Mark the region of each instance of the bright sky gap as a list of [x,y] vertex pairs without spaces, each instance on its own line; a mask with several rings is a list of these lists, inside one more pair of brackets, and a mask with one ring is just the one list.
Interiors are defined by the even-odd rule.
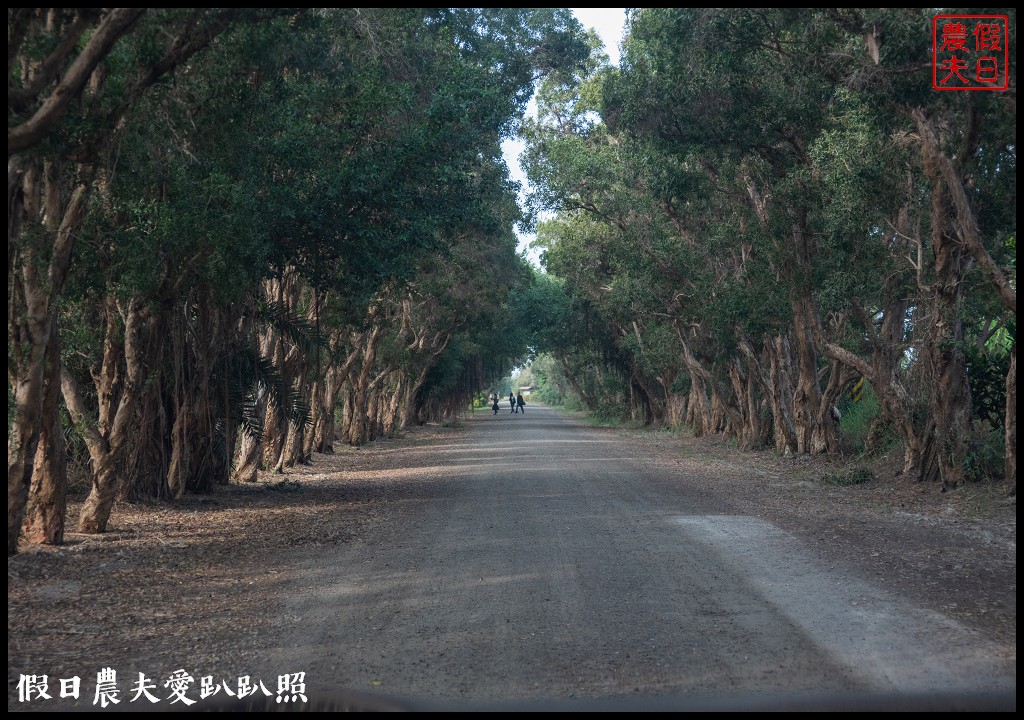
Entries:
[[[596,30],[604,44],[604,51],[608,54],[611,65],[618,65],[620,44],[623,37],[625,18],[625,8],[572,8],[576,17],[585,28]],[[512,179],[521,184],[524,194],[528,187],[528,181],[519,162],[519,157],[525,148],[524,144],[518,137],[502,142],[503,154]],[[527,253],[527,257],[535,266],[539,266],[539,253],[529,250],[529,245],[534,239],[535,235],[524,235],[520,233],[518,251]],[[531,115],[536,112],[536,105],[531,101],[527,112]],[[525,197],[521,193],[521,203]]]

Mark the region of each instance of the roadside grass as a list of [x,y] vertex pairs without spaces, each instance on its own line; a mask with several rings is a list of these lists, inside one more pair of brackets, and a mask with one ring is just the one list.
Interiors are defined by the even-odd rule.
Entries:
[[822,476],[819,481],[822,485],[844,486],[857,485],[877,479],[873,471],[863,465],[851,467],[836,473],[829,473]]
[[594,427],[617,428],[634,430],[644,428],[642,421],[628,420],[613,416],[606,416],[585,414],[583,418],[586,423]]
[[967,518],[988,517],[995,508],[1016,508],[1016,495],[1007,496],[1007,488],[1005,483],[999,481],[983,480],[978,482],[966,483],[951,491],[952,497],[956,499],[960,512]]

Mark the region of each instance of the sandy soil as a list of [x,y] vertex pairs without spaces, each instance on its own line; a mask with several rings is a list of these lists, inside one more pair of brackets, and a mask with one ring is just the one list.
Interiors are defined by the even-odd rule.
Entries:
[[[1015,674],[1015,499],[1005,499],[999,486],[970,486],[949,494],[896,477],[894,457],[867,461],[779,457],[767,452],[740,453],[718,439],[618,428],[596,428],[550,414],[545,428],[535,407],[514,426],[485,412],[453,426],[416,428],[402,437],[336,453],[249,487],[233,486],[176,503],[120,503],[109,532],[101,536],[70,534],[64,547],[31,547],[8,561],[9,710],[52,710],[61,702],[92,709],[98,671],[116,668],[123,709],[141,709],[146,700],[129,703],[140,672],[156,687],[157,709],[177,709],[164,682],[180,668],[196,679],[188,695],[198,700],[200,677],[236,691],[240,676],[263,681],[271,696],[278,692],[279,675],[331,666],[355,705],[382,706],[377,694],[445,699],[619,698],[631,690],[652,697],[681,692],[721,693],[737,647],[700,650],[723,665],[714,678],[698,680],[672,673],[666,654],[594,662],[587,656],[546,687],[533,688],[511,676],[482,688],[472,666],[485,667],[505,629],[487,630],[500,621],[523,626],[574,615],[600,622],[603,611],[588,599],[537,615],[514,596],[474,626],[486,640],[479,657],[441,663],[443,687],[422,663],[397,663],[383,648],[440,648],[404,636],[446,624],[409,608],[441,606],[462,571],[518,562],[517,555],[485,546],[502,532],[528,543],[548,525],[535,492],[521,492],[517,514],[481,524],[468,504],[466,517],[447,517],[428,533],[425,517],[445,507],[461,508],[464,487],[448,482],[469,477],[484,457],[498,477],[556,429],[601,445],[602,467],[643,478],[643,517],[656,515],[659,498],[674,506],[654,523],[659,537],[674,538],[665,523],[684,528],[696,555],[724,555],[727,575],[762,584],[756,614],[800,602],[757,577],[766,563],[747,564],[728,544],[744,541],[793,549],[816,567],[836,569],[865,605],[906,603],[941,632],[970,633],[996,673]],[[522,483],[535,482],[542,471],[575,478],[570,486],[593,498],[583,514],[605,521],[632,499],[624,486],[610,486],[614,504],[589,486],[597,470],[569,455],[563,465],[538,455],[536,467],[519,461]],[[822,663],[836,665],[829,679],[768,685],[763,676],[735,675],[737,693],[781,689],[849,691],[880,688],[865,677],[845,677],[852,656]],[[372,567],[376,584],[366,601],[413,617],[382,623],[372,611],[352,610],[344,594]],[[415,597],[415,585],[403,579],[440,558],[462,566],[437,577],[432,600]],[[19,701],[19,682],[23,675],[47,676],[52,700]],[[821,482],[855,464],[870,467],[876,479],[843,487]],[[509,634],[508,656],[492,660],[529,667],[533,648]],[[590,542],[563,528],[558,536],[566,549],[551,556],[564,564]],[[431,551],[424,532],[450,543],[457,530],[474,549]],[[552,586],[564,597],[575,597],[567,579],[522,584],[523,595]],[[81,677],[80,699],[59,701],[60,678]],[[793,656],[790,676],[807,672],[815,660]],[[701,525],[707,517],[746,518],[742,523]],[[552,576],[592,582],[581,569]],[[346,652],[323,650],[333,633]],[[575,638],[567,647],[583,654],[590,646]],[[345,606],[345,623],[323,608]],[[788,561],[770,571],[783,578],[794,564]],[[646,563],[622,543],[627,562]],[[520,528],[522,517],[537,517],[537,527]],[[722,627],[723,617],[709,617],[707,627]],[[558,655],[557,637],[542,652]],[[454,607],[450,614],[461,617],[473,611]],[[805,626],[802,637],[821,644]],[[394,568],[394,584],[380,581]],[[738,601],[722,597],[715,608]],[[558,519],[571,506],[558,504]],[[556,502],[569,503],[569,489]]]

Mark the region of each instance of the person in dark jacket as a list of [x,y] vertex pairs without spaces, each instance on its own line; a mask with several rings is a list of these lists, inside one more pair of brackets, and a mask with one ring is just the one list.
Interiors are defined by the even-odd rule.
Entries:
[[525,413],[525,408],[524,410],[525,401],[521,391],[516,395],[516,403],[518,407],[519,412]]
[[509,398],[511,409],[510,414],[514,414],[517,410],[516,405],[516,399],[514,394],[510,392]]

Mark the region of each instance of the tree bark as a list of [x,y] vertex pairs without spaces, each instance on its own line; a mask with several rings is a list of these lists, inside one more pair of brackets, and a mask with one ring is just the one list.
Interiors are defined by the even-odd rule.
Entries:
[[64,538],[67,484],[64,438],[58,410],[58,406],[61,395],[60,382],[60,362],[56,321],[46,351],[45,383],[42,419],[33,472],[32,486],[29,494],[24,526],[24,538],[33,543],[61,544]]
[[[257,480],[260,461],[261,438],[255,437],[244,431],[239,445],[232,478],[235,482],[244,483],[253,483]],[[266,417],[267,394],[264,388],[258,387],[255,405],[255,417],[262,419]]]
[[769,422],[763,422],[760,416],[760,406],[756,389],[758,367],[748,359],[748,368],[744,371],[739,358],[734,358],[729,369],[730,382],[737,401],[738,412],[736,420],[740,423],[737,439],[739,448],[745,450],[755,449],[763,445],[771,431]]
[[705,383],[711,380],[710,374],[699,362],[691,351],[681,332],[679,332],[684,362],[691,376],[691,390],[688,404],[689,412],[687,419],[694,433],[698,437],[709,434],[715,431],[714,426],[715,420],[712,406],[709,402]]
[[383,328],[379,323],[375,323],[363,349],[359,372],[354,379],[350,379],[350,385],[351,389],[349,398],[351,414],[349,423],[347,441],[354,446],[358,446],[366,442],[369,420],[368,415],[368,395],[370,375],[376,356],[376,352]]
[[172,396],[173,412],[174,419],[171,426],[171,453],[167,479],[167,485],[173,499],[180,499],[186,490],[190,460],[189,456],[190,446],[188,442],[190,417],[186,409],[188,388],[185,379],[186,373],[185,369],[187,349],[187,331],[181,324],[186,321],[178,320],[173,330],[173,362],[174,384]]
[[[283,452],[287,434],[287,421],[281,409],[268,403],[266,407],[263,429],[262,446],[262,460],[263,466],[276,472],[283,472]],[[271,349],[266,355],[271,358],[274,365],[279,368],[284,368],[286,358],[283,338],[275,331],[270,331],[273,338]]]
[[297,464],[305,464],[309,461],[303,451],[304,444],[303,440],[305,433],[305,427],[293,421],[289,421],[285,443],[282,451],[284,460],[283,463],[284,467],[292,467]]
[[774,386],[778,395],[782,416],[785,421],[784,441],[788,450],[795,453],[797,445],[797,437],[794,419],[794,412],[793,401],[796,393],[794,388],[792,351],[790,337],[786,334],[777,337],[775,343],[776,354],[772,357],[776,363],[775,367]]
[[[437,333],[427,348],[428,354],[423,361],[415,380],[407,383],[408,390],[404,393],[404,397],[398,418],[398,429],[406,427],[415,415],[415,409],[418,396],[430,372],[450,342],[452,334],[448,333]],[[426,346],[425,337],[421,337],[416,343],[421,349]]]
[[[85,212],[86,185],[79,185],[73,192],[66,208],[61,214],[49,199],[46,218],[62,218],[52,238],[52,247],[47,264],[45,248],[36,248],[31,240],[18,247],[17,238],[10,233],[22,234],[23,220],[9,217],[9,343],[13,349],[9,363],[9,384],[13,390],[15,411],[8,444],[8,555],[15,555],[31,482],[40,429],[43,424],[43,407],[45,387],[46,349],[56,328],[59,299],[65,285],[75,240]],[[9,187],[9,208],[19,214],[33,212],[32,221],[38,221],[40,210],[26,207],[24,189],[12,192]],[[16,176],[15,181],[40,182],[37,169],[30,168]],[[53,188],[58,178],[49,175],[47,198],[59,197]]]
[[407,379],[405,373],[398,373],[394,388],[392,390],[384,416],[383,423],[383,434],[387,437],[393,437],[398,433],[402,426],[401,422],[402,418],[401,408],[407,397],[406,389],[407,383]]
[[789,402],[793,395],[785,389],[791,385],[788,379],[783,377],[784,368],[788,367],[788,361],[784,361],[782,357],[784,353],[788,354],[788,345],[783,335],[775,338],[766,338],[764,342],[764,353],[768,362],[767,374],[751,345],[744,337],[739,344],[740,351],[747,356],[751,374],[760,382],[764,396],[768,402],[772,417],[772,422],[765,432],[764,441],[767,442],[770,434],[773,438],[776,451],[781,453],[794,452],[796,445]]
[[333,453],[333,443],[337,437],[335,416],[340,397],[352,368],[359,358],[364,336],[360,334],[355,336],[352,343],[354,349],[350,352],[342,365],[329,368],[326,375],[326,388],[323,405],[320,410],[321,423],[317,426],[314,444],[320,453]]
[[[85,405],[76,382],[66,368],[62,368],[61,382],[64,399],[72,418],[83,431],[83,437],[88,448],[92,465],[92,488],[80,514],[79,533],[101,533],[105,531],[116,495],[122,457],[134,427],[142,360],[140,344],[141,306],[134,298],[126,307],[115,312],[113,300],[107,300],[107,319],[102,366],[96,376],[96,387],[99,404],[98,420],[94,424],[89,422]],[[124,338],[119,338],[115,314],[119,314],[124,323]],[[120,363],[123,355],[123,379]]]
[[824,446],[824,452],[835,454],[841,452],[840,441],[840,431],[839,427],[840,419],[836,405],[843,388],[847,381],[853,378],[855,374],[846,369],[840,361],[833,359],[828,374],[828,382],[822,392],[815,420],[819,430],[819,440]]
[[928,416],[927,409],[915,400],[901,377],[904,354],[903,337],[907,306],[905,299],[889,303],[885,310],[881,331],[876,333],[873,320],[866,311],[858,308],[858,314],[872,349],[871,359],[866,359],[825,338],[819,329],[818,340],[826,356],[839,361],[859,372],[872,387],[881,404],[884,416],[898,434],[903,444],[904,458],[901,474],[917,479],[925,477],[928,467],[935,467],[932,436],[934,431],[934,421]]
[[794,426],[796,433],[797,444],[796,453],[822,453],[825,449],[819,441],[819,434],[816,421],[816,411],[820,405],[821,399],[817,376],[817,352],[809,334],[809,328],[806,316],[806,302],[796,299],[793,303],[794,323],[793,338],[797,353],[797,379],[793,401],[794,413]]
[[[925,167],[933,181],[942,181],[949,195],[956,214],[955,230],[960,240],[989,278],[1005,307],[1016,313],[1016,293],[1010,278],[1006,272],[997,265],[984,246],[980,229],[958,165],[942,151],[938,135],[932,123],[920,108],[910,112],[917,127],[926,159]],[[948,207],[942,213],[948,213]]]
[[1015,496],[1016,478],[1016,437],[1015,418],[1016,396],[1016,344],[1011,350],[1009,369],[1006,380],[1005,440],[1005,479],[1008,484],[1008,494]]
[[303,433],[302,444],[302,455],[305,462],[311,462],[313,455],[317,450],[317,436],[324,421],[324,386],[326,382],[326,374],[322,374],[314,383],[310,394],[311,400],[309,422]]
[[965,480],[965,462],[971,425],[971,396],[962,344],[964,335],[961,315],[963,274],[966,268],[964,246],[947,232],[948,206],[941,182],[936,178],[932,200],[933,241],[935,275],[932,301],[932,315],[926,341],[926,356],[932,388],[930,395],[930,408],[935,424],[938,472],[944,491],[955,487]]

